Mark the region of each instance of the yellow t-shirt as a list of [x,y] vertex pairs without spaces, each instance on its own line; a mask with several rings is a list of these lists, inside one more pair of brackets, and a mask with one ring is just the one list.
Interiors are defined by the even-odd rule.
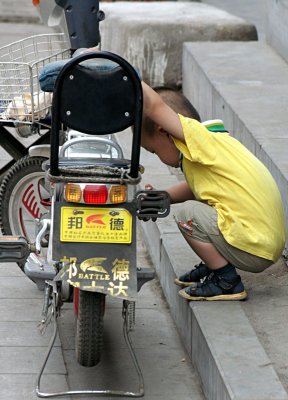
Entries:
[[[186,180],[195,196],[196,200],[202,201],[215,208],[218,215],[218,226],[226,241],[235,247],[244,251],[275,262],[279,258],[284,247],[286,235],[285,220],[281,196],[273,178],[265,166],[237,140],[224,131],[222,121],[211,121],[206,127],[198,121],[179,115],[184,134],[186,145],[174,138],[176,145],[183,155],[182,167]],[[212,128],[219,124],[220,129],[214,132]]]

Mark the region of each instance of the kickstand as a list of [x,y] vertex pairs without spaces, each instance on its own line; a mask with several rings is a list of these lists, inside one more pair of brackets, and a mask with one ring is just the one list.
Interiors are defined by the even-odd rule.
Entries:
[[41,379],[48,360],[56,339],[58,330],[57,325],[57,319],[58,313],[57,311],[59,295],[57,285],[52,281],[47,283],[53,288],[52,297],[52,314],[53,332],[44,360],[37,378],[35,391],[37,396],[40,398],[45,398],[76,395],[90,395],[107,396],[132,397],[136,398],[144,396],[144,383],[143,376],[134,351],[132,347],[129,331],[131,330],[131,308],[132,310],[132,320],[134,319],[135,309],[135,303],[124,300],[123,303],[123,309],[122,313],[123,319],[123,334],[132,360],[138,376],[139,386],[138,392],[130,392],[118,390],[77,390],[58,392],[49,392],[51,393],[42,392],[40,388]]

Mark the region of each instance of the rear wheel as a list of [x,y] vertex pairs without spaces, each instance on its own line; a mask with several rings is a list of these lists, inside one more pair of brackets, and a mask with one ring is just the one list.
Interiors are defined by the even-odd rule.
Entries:
[[35,157],[25,156],[14,164],[9,170],[5,176],[0,187],[0,226],[1,230],[4,235],[18,235],[26,237],[31,242],[35,242],[35,219],[47,212],[50,207],[50,203],[49,194],[45,186],[44,180],[45,174],[42,168],[42,163],[47,159],[43,157]]
[[100,361],[103,344],[103,323],[105,307],[105,295],[101,293],[92,292],[74,289],[74,305],[76,317],[76,334],[75,343],[76,357],[79,364],[86,367],[91,367],[97,365]]

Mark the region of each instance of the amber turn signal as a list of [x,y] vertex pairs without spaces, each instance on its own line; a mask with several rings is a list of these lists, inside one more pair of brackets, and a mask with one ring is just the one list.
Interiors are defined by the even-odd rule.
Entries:
[[71,202],[81,202],[82,192],[80,185],[76,184],[69,183],[65,185],[65,197],[66,201]]

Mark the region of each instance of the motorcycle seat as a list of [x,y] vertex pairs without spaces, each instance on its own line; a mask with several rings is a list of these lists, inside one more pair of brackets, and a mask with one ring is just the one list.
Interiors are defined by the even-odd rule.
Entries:
[[[62,68],[70,61],[69,57],[68,59],[60,60],[52,62],[47,64],[40,70],[38,78],[41,90],[45,92],[53,92],[57,78]],[[93,71],[104,72],[110,71],[119,66],[115,63],[107,60],[95,59],[97,60],[89,60],[82,63],[82,66],[89,70]],[[73,54],[72,58],[79,55],[83,52],[89,49],[79,49]]]

